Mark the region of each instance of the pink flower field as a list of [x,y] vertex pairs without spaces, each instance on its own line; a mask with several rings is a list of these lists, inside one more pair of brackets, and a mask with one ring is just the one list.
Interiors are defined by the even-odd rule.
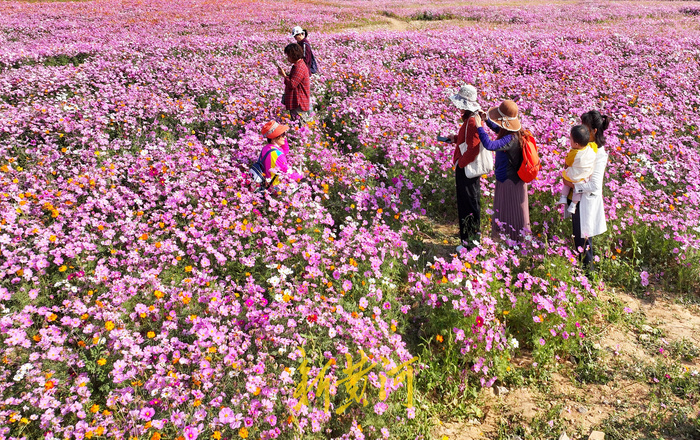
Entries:
[[[600,292],[613,286],[642,294],[653,289],[685,294],[699,290],[700,220],[700,7],[692,2],[520,2],[507,7],[485,3],[366,1],[103,1],[45,3],[1,2],[0,11],[0,439],[428,438],[438,370],[463,389],[488,387],[508,380],[514,354],[527,350],[539,364],[552,363],[584,342]],[[428,240],[437,224],[457,232],[452,147],[435,141],[436,135],[456,133],[458,113],[446,97],[464,82],[476,85],[483,108],[517,98],[526,126],[537,138],[544,167],[529,189],[533,231],[522,244],[509,246],[484,238],[480,248],[457,255],[453,245]],[[599,272],[589,281],[578,268],[570,226],[555,205],[570,127],[591,108],[610,116],[605,201],[609,231],[594,242]],[[272,61],[282,62],[292,25],[306,27],[321,70],[311,83],[316,121],[291,129],[289,161],[306,179],[282,183],[276,196],[256,194],[247,169],[263,145],[260,129],[268,119],[283,120],[282,83]],[[381,24],[389,19],[431,26],[387,31]],[[483,179],[485,209],[491,207],[494,177]]]

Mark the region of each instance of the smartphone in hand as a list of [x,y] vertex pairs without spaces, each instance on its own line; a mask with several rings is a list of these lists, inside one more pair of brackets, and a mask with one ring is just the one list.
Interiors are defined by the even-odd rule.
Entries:
[[449,137],[438,135],[436,139],[441,142],[451,142],[451,139]]

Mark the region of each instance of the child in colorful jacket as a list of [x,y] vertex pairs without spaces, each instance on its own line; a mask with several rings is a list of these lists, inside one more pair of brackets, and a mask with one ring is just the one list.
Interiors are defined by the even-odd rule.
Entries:
[[289,147],[285,133],[289,130],[289,126],[280,124],[274,121],[269,121],[262,128],[261,133],[267,142],[260,152],[260,157],[263,158],[263,166],[266,179],[271,179],[269,186],[273,186],[278,184],[280,179],[279,173],[287,173],[288,169],[287,156],[289,152]]

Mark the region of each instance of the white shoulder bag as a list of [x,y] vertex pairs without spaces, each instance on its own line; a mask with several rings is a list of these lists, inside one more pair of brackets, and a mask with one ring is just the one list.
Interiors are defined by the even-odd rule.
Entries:
[[[494,155],[492,151],[486,150],[481,142],[479,145],[479,153],[475,159],[464,167],[466,177],[473,178],[481,176],[490,172],[494,169]],[[463,155],[467,149],[466,141],[459,146],[459,147]]]

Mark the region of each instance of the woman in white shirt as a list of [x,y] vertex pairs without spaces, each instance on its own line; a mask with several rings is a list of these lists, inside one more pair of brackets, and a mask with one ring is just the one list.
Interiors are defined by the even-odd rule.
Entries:
[[572,217],[574,241],[585,270],[588,274],[593,268],[593,250],[592,237],[602,234],[607,231],[603,199],[603,181],[608,159],[608,154],[605,149],[605,141],[604,131],[609,127],[609,117],[602,115],[596,110],[592,110],[581,115],[582,124],[588,127],[590,134],[590,142],[596,142],[598,146],[593,173],[587,182],[576,183],[566,182],[573,189],[572,193],[578,193],[582,196]]

